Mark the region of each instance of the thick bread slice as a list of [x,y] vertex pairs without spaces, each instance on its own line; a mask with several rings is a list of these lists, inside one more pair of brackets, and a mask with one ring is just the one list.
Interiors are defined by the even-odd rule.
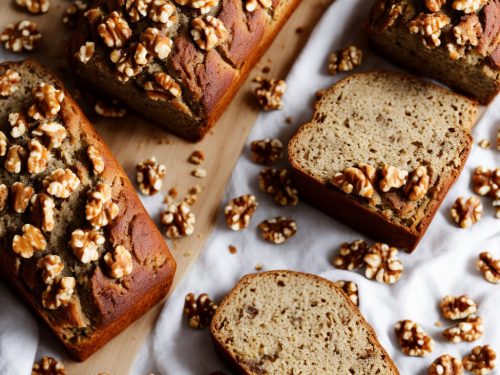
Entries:
[[[410,250],[414,249],[426,230],[446,193],[458,176],[470,151],[472,140],[469,130],[475,120],[476,106],[473,101],[437,86],[400,73],[379,71],[352,75],[337,83],[317,102],[312,122],[302,126],[289,143],[289,158],[299,191],[305,199],[339,220],[376,239]],[[426,166],[430,177],[429,191],[423,199],[413,202],[406,199],[400,189],[381,194],[378,201],[371,202],[354,194],[347,195],[330,184],[331,177],[349,167],[354,167],[360,163],[366,163],[376,167],[391,165],[411,172],[419,166]]]
[[238,373],[243,374],[329,374],[342,375],[399,374],[398,370],[379,342],[373,330],[360,314],[358,310],[341,290],[331,282],[318,276],[291,271],[271,271],[243,277],[223,301],[212,320],[211,331],[216,347]]

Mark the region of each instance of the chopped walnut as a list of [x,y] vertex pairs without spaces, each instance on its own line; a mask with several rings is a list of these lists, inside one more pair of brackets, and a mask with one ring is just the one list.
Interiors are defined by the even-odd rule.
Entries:
[[339,249],[338,254],[332,260],[332,264],[337,268],[345,270],[353,270],[358,268],[365,263],[363,260],[369,249],[367,243],[363,240],[357,240],[350,243],[342,243]]
[[191,173],[192,176],[199,178],[205,178],[207,175],[207,171],[205,169],[201,168],[195,168]]
[[46,249],[47,243],[45,238],[40,230],[34,226],[30,224],[24,224],[22,228],[23,234],[14,236],[12,244],[12,248],[14,252],[24,258],[31,258],[35,251],[42,251]]
[[107,226],[110,222],[116,218],[119,212],[119,208],[117,204],[112,201],[112,194],[111,187],[104,183],[100,182],[96,184],[95,188],[87,193],[87,202],[85,212],[85,216],[89,223],[96,229]]
[[189,155],[188,162],[192,164],[198,165],[202,164],[205,159],[204,153],[202,151],[196,150]]
[[0,133],[0,156],[5,156],[7,152],[7,138],[5,134],[1,130]]
[[437,358],[430,366],[428,371],[428,375],[463,375],[463,366],[461,360],[458,359],[449,355],[445,354]]
[[70,302],[74,293],[76,285],[75,277],[63,277],[55,280],[52,284],[48,285],[46,290],[42,293],[42,303],[45,308],[53,310],[66,305]]
[[476,268],[482,273],[484,278],[488,281],[494,284],[500,283],[500,259],[495,259],[490,252],[481,252],[476,263]]
[[278,139],[264,139],[262,140],[257,140],[252,142],[250,147],[251,149],[251,159],[258,164],[271,165],[275,164],[278,160],[282,158],[283,154],[283,147],[282,142]]
[[183,6],[188,6],[194,9],[198,9],[199,10],[201,14],[205,14],[209,13],[212,8],[218,6],[219,2],[219,0],[175,0],[176,3]]
[[296,234],[297,230],[297,223],[293,220],[280,216],[274,218],[268,219],[261,222],[258,227],[260,231],[262,236],[265,240],[274,244],[281,244],[286,242],[290,238]]
[[379,182],[379,186],[382,191],[387,192],[394,188],[396,189],[400,188],[406,184],[408,175],[407,170],[399,169],[393,166],[384,166],[381,170],[381,178]]
[[477,346],[472,349],[471,353],[465,356],[462,361],[465,370],[469,371],[476,375],[485,375],[491,373],[495,369],[497,362],[496,357],[496,353],[488,344],[483,346]]
[[53,121],[49,121],[41,124],[34,130],[32,131],[32,135],[41,138],[45,139],[49,142],[44,142],[48,149],[59,148],[67,136],[67,131],[64,126],[58,123]]
[[63,91],[57,89],[52,85],[44,83],[41,83],[34,87],[32,91],[35,103],[29,108],[28,112],[29,116],[36,120],[50,119],[56,116],[59,112],[65,96]]
[[262,191],[272,196],[273,196],[275,203],[281,206],[293,206],[297,205],[299,201],[298,192],[293,183],[291,178],[290,178],[288,170],[284,169],[279,169],[267,168],[262,170],[259,176],[259,186]]
[[453,28],[453,34],[455,38],[457,45],[462,46],[477,46],[481,37],[483,32],[481,22],[476,14],[471,14],[463,18],[460,23]]
[[334,75],[341,72],[345,72],[352,71],[356,67],[361,65],[363,59],[363,55],[362,50],[355,46],[350,46],[331,54],[329,58],[328,71],[331,75]]
[[125,116],[126,112],[126,109],[120,105],[116,99],[113,99],[109,101],[97,100],[94,107],[95,112],[99,115],[103,117],[110,118],[119,118]]
[[500,167],[492,170],[480,166],[476,168],[472,177],[472,183],[473,191],[477,194],[483,196],[488,196],[494,199],[496,194],[500,187]]
[[442,299],[440,303],[441,312],[444,318],[452,320],[458,320],[467,318],[469,315],[474,314],[477,310],[477,305],[472,299],[465,295],[457,297],[451,296],[447,296]]
[[456,200],[451,209],[451,216],[454,221],[462,228],[467,228],[479,221],[481,219],[483,211],[483,207],[479,198],[473,196],[467,199],[461,197]]
[[260,76],[257,76],[253,81],[258,84],[254,92],[256,98],[261,108],[266,111],[274,110],[278,110],[283,108],[283,104],[282,99],[286,91],[287,86],[285,81],[276,79],[267,79]]
[[151,0],[126,0],[125,5],[125,9],[127,12],[131,21],[134,22],[140,21],[139,20],[144,17],[147,16]]
[[151,55],[162,60],[166,59],[172,50],[173,42],[168,36],[164,35],[156,28],[148,28],[140,35],[140,40],[142,44],[146,49],[147,53]]
[[65,199],[69,197],[73,191],[75,191],[80,185],[80,181],[78,177],[69,169],[64,169],[60,168],[55,170],[43,180],[43,185],[47,193],[55,197]]
[[119,245],[114,248],[113,253],[109,252],[104,255],[104,260],[109,269],[109,273],[111,277],[118,279],[131,274],[133,270],[133,262],[131,253],[123,246]]
[[7,97],[15,93],[19,88],[19,84],[21,80],[19,73],[11,69],[7,69],[3,74],[0,74],[0,96]]
[[78,229],[72,232],[71,236],[70,245],[72,249],[74,254],[82,263],[86,264],[99,259],[98,247],[105,243],[105,239],[101,232],[93,229],[86,230]]
[[37,263],[37,268],[42,269],[42,279],[44,283],[50,285],[58,278],[59,278],[64,268],[64,264],[61,259],[60,256],[56,255],[49,254],[39,259]]
[[8,189],[6,185],[4,184],[0,184],[0,212],[4,210],[7,205],[8,197]]
[[195,216],[190,210],[189,205],[183,202],[176,204],[171,204],[167,205],[166,211],[161,214],[161,224],[166,225],[166,236],[171,239],[174,239],[190,235],[194,232]]
[[447,0],[425,0],[425,6],[432,12],[438,12],[441,10],[442,6],[446,4]]
[[132,35],[132,31],[127,22],[117,11],[113,11],[97,28],[97,31],[103,40],[106,45],[111,48],[119,48],[123,47],[126,42],[130,39]]
[[419,166],[411,173],[407,182],[404,188],[405,193],[407,197],[410,201],[416,201],[422,199],[427,193],[429,186],[430,178],[427,172],[427,168],[423,166]]
[[38,14],[45,13],[49,10],[50,6],[50,1],[48,0],[16,0],[16,4],[24,8],[29,12],[34,14]]
[[92,58],[95,52],[95,43],[93,42],[85,42],[75,54],[75,56],[78,60],[84,64],[88,63]]
[[10,135],[14,138],[18,138],[24,135],[28,127],[28,122],[26,116],[21,113],[17,112],[9,113],[8,120],[11,127]]
[[421,357],[425,356],[433,351],[434,342],[430,336],[422,330],[422,328],[416,323],[410,320],[404,320],[396,323],[395,328],[396,335],[399,341],[403,353],[410,356],[417,356]]
[[452,4],[452,8],[459,11],[462,11],[467,14],[474,13],[475,13],[479,10],[485,5],[488,0],[454,0]]
[[81,0],[76,0],[66,7],[62,20],[63,23],[72,29],[76,27],[80,16],[84,13],[88,6],[87,3]]
[[29,185],[25,185],[20,182],[15,182],[11,187],[11,194],[12,204],[13,210],[17,213],[24,213],[26,210],[34,193],[34,189]]
[[87,148],[87,155],[92,164],[93,170],[94,175],[99,175],[104,171],[105,167],[105,163],[104,159],[97,149],[93,146],[92,145]]
[[228,38],[228,33],[222,21],[212,16],[208,16],[204,18],[199,17],[192,20],[191,23],[191,34],[193,39],[200,49],[209,51],[216,47],[219,44],[224,42]]
[[31,200],[31,206],[32,218],[36,225],[40,227],[44,232],[50,232],[54,229],[55,223],[54,215],[55,203],[53,199],[48,195],[44,193],[34,194]]
[[29,173],[33,174],[37,174],[45,171],[49,160],[49,152],[38,140],[34,139],[29,141],[29,155],[27,161],[27,169]]
[[152,157],[137,164],[136,169],[136,180],[139,186],[140,191],[146,196],[153,195],[160,191],[162,187],[163,183],[163,179],[166,174],[166,166],[157,162],[155,157]]
[[60,362],[53,358],[52,357],[44,356],[41,360],[33,365],[32,371],[31,375],[68,375],[62,362]]
[[182,93],[180,85],[169,75],[163,72],[159,72],[154,74],[152,81],[146,81],[143,86],[146,92],[146,94],[150,99],[158,101],[167,101],[171,99],[180,97]]
[[428,48],[432,48],[437,47],[441,45],[441,40],[440,38],[442,29],[446,26],[451,22],[450,18],[444,13],[435,13],[429,14],[421,13],[413,20],[409,22],[409,29],[410,33],[414,34],[418,34],[422,36],[423,40],[424,46]]
[[356,306],[359,306],[359,302],[358,289],[357,284],[351,281],[340,280],[335,282],[335,283],[347,296]]
[[359,164],[358,167],[348,167],[342,172],[335,174],[331,181],[332,184],[347,194],[354,193],[362,197],[371,198],[375,191],[373,186],[373,182],[376,176],[376,169],[370,165],[364,164]]
[[255,196],[250,194],[247,194],[230,200],[224,211],[227,226],[234,231],[240,231],[247,228],[254,213],[258,205]]
[[35,23],[28,20],[24,20],[14,24],[9,24],[0,35],[0,42],[2,42],[7,50],[17,53],[25,51],[32,51],[39,45],[42,35],[38,30],[38,27]]
[[264,9],[269,9],[272,5],[272,0],[246,0],[245,7],[246,11],[251,12],[255,11],[259,6]]
[[366,264],[365,276],[370,279],[374,279],[379,282],[390,284],[396,283],[400,278],[404,269],[403,265],[399,259],[397,259],[398,251],[397,249],[386,244],[380,243],[375,243],[368,251],[363,260]]
[[21,145],[13,145],[8,149],[4,163],[4,166],[7,171],[14,174],[17,174],[21,172],[22,166],[23,161],[26,155],[26,152]]
[[172,27],[177,21],[176,8],[174,4],[167,0],[152,0],[148,13],[149,18],[154,22],[160,22],[168,27]]
[[193,293],[188,293],[185,298],[183,313],[186,317],[188,319],[188,323],[191,328],[198,329],[203,329],[209,326],[216,311],[218,307],[205,293],[200,294],[197,299]]
[[469,315],[465,321],[460,322],[454,326],[446,329],[443,332],[443,337],[448,341],[455,343],[468,342],[472,342],[477,340],[483,336],[484,331],[484,327],[482,321],[480,317],[473,315]]
[[127,82],[130,78],[139,74],[142,70],[145,63],[142,59],[147,55],[147,50],[142,44],[132,43],[128,49],[115,49],[110,54],[110,58],[113,63],[115,63],[116,71],[116,75],[119,81],[123,83]]

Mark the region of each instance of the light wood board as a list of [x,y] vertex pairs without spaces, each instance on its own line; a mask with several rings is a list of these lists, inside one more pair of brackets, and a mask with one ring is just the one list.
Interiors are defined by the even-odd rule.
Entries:
[[[119,119],[104,119],[87,110],[87,114],[131,178],[137,161],[154,156],[168,168],[162,193],[175,186],[182,198],[189,188],[199,183],[204,189],[199,201],[192,207],[197,219],[195,234],[190,237],[168,243],[177,261],[177,271],[173,289],[187,272],[202,250],[205,242],[215,225],[216,217],[220,212],[220,201],[233,168],[245,145],[248,134],[259,112],[249,93],[252,88],[250,80],[265,67],[270,68],[269,77],[284,78],[307,39],[315,23],[332,0],[304,0],[278,36],[271,47],[254,70],[214,129],[201,143],[194,144],[183,141],[132,115]],[[92,375],[104,372],[114,375],[128,374],[133,366],[137,354],[154,325],[163,304],[159,304],[84,363],[66,361],[68,373]],[[66,0],[51,0],[52,6],[46,15],[33,16],[23,12],[14,5],[15,0],[2,0],[0,6],[0,29],[9,23],[25,19],[33,20],[38,24],[43,36],[42,44],[37,51],[27,56],[37,59],[55,70],[66,82],[65,62],[62,56],[63,42],[71,32],[61,23],[63,10],[71,3]],[[205,179],[198,179],[189,175],[194,166],[187,163],[187,158],[193,150],[202,150],[207,157],[202,167],[209,173]],[[22,57],[12,56],[17,59]]]

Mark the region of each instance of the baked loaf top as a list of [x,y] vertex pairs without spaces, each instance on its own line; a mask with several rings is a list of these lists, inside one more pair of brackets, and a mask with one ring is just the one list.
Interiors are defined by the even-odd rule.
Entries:
[[[317,103],[312,122],[301,126],[289,143],[289,160],[293,168],[301,173],[358,203],[375,213],[382,215],[383,219],[416,233],[426,227],[441,200],[442,195],[455,180],[471,148],[472,138],[469,130],[475,119],[476,109],[475,103],[466,98],[440,87],[400,73],[382,71],[354,74],[340,81],[327,91]],[[422,167],[428,177],[428,185],[423,194],[415,199],[408,199],[408,190],[401,188],[382,192],[378,185],[382,178],[380,171],[389,166],[406,171],[408,184],[412,181],[412,172]],[[374,169],[374,175],[367,177],[374,191],[371,197],[364,197],[354,191],[349,192],[333,185],[333,179],[350,167],[356,168],[366,164]],[[355,190],[359,188],[352,179]]]
[[398,370],[379,342],[373,330],[361,315],[358,309],[341,290],[331,282],[318,276],[290,271],[271,271],[243,277],[223,301],[217,310],[211,325],[211,332],[217,347],[241,374],[289,374],[294,373],[315,374],[399,374]]
[[3,277],[47,323],[76,359],[84,359],[165,295],[170,287],[175,270],[175,263],[161,235],[147,214],[125,174],[62,84],[41,66],[31,61],[16,63],[2,63],[0,68],[0,270]]

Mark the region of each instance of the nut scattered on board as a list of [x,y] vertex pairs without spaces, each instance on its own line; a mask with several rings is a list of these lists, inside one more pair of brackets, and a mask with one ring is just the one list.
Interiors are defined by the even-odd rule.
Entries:
[[472,342],[477,340],[482,337],[484,332],[484,328],[483,323],[481,318],[475,315],[469,315],[465,321],[458,322],[456,325],[446,329],[443,332],[443,337],[448,341],[454,343],[468,342]]
[[247,228],[256,209],[258,204],[255,195],[247,194],[233,199],[229,201],[224,210],[226,222],[227,226],[234,231],[240,231]]
[[471,226],[480,220],[482,216],[483,211],[483,207],[481,201],[476,197],[474,196],[467,199],[461,197],[456,200],[452,207],[450,212],[453,220],[457,224],[462,228],[467,228]]
[[428,371],[428,375],[463,375],[463,366],[461,360],[447,354],[446,354],[437,358],[430,366]]
[[343,291],[356,306],[359,306],[359,301],[358,288],[357,284],[351,281],[341,280],[334,282],[338,287],[340,287]]
[[258,84],[254,92],[254,93],[261,108],[266,111],[278,110],[283,108],[283,104],[282,99],[286,91],[287,86],[285,81],[281,80],[273,79],[267,79],[260,76],[256,76],[253,81]]
[[267,241],[274,244],[281,244],[286,242],[290,238],[296,234],[297,230],[297,223],[293,220],[280,216],[274,218],[268,219],[261,222],[258,227],[261,233],[261,236]]
[[338,73],[351,71],[362,64],[363,57],[363,53],[361,49],[355,46],[350,46],[331,54],[329,58],[328,71],[330,75],[335,75]]
[[126,109],[120,105],[116,99],[106,100],[100,99],[95,102],[94,109],[97,114],[103,117],[110,118],[120,118],[126,116]]
[[63,364],[63,363],[58,361],[52,357],[44,356],[39,362],[35,362],[33,366],[31,375],[66,375],[67,373]]
[[187,317],[189,326],[195,329],[203,329],[209,326],[214,315],[218,307],[205,293],[201,294],[197,297],[192,293],[186,294],[183,313]]
[[500,188],[500,168],[490,169],[481,166],[476,168],[473,175],[471,179],[473,191],[477,194],[481,196],[487,196],[491,198],[495,199],[497,192]]
[[443,298],[440,303],[440,307],[443,317],[450,320],[458,320],[467,318],[468,316],[477,312],[477,305],[472,299],[465,295],[459,296],[457,297],[448,295]]
[[272,196],[273,196],[275,203],[281,206],[296,206],[299,202],[298,191],[293,184],[292,180],[287,169],[282,169],[266,168],[261,171],[259,177],[259,188],[264,192]]
[[282,158],[283,154],[283,147],[282,142],[278,139],[272,138],[274,139],[267,139],[252,141],[250,146],[251,152],[251,159],[256,163],[266,165],[272,165],[278,162]]
[[421,357],[425,356],[433,351],[434,342],[432,338],[426,333],[422,329],[418,324],[410,320],[403,320],[396,323],[395,328],[395,332],[403,353],[409,356],[416,356]]
[[190,155],[188,159],[188,162],[195,165],[199,165],[203,163],[205,159],[205,156],[203,152],[199,150],[194,150]]
[[42,34],[38,30],[37,24],[28,20],[24,20],[14,24],[9,24],[0,35],[0,42],[3,43],[5,48],[11,52],[20,53],[24,51],[31,51],[37,48],[42,38]]
[[497,364],[496,353],[488,344],[483,346],[478,346],[474,347],[470,353],[463,358],[462,362],[465,369],[466,370],[476,375],[485,375],[491,373],[495,368]]
[[207,171],[204,169],[199,167],[193,170],[192,170],[191,174],[193,177],[200,178],[205,178],[207,175]]
[[166,236],[171,239],[174,239],[191,235],[194,232],[195,216],[190,210],[189,205],[184,202],[176,203],[168,204],[166,209],[161,216],[161,224],[165,226],[166,230]]
[[495,259],[492,253],[484,251],[480,253],[478,259],[476,263],[476,267],[483,275],[484,279],[491,283],[496,284],[500,283],[500,259]]
[[49,10],[50,6],[50,1],[48,0],[16,0],[16,4],[21,7],[26,9],[29,13],[36,14],[46,13]]
[[139,163],[136,167],[136,180],[140,189],[141,193],[147,196],[153,195],[159,192],[163,185],[163,179],[166,174],[166,169],[165,165],[158,163],[155,157],[152,157]]
[[360,267],[365,264],[363,260],[369,249],[367,243],[363,240],[357,240],[350,243],[341,243],[338,253],[332,260],[332,264],[337,268],[351,271]]
[[387,284],[394,284],[401,278],[404,267],[400,260],[397,257],[399,251],[395,248],[383,243],[375,243],[368,251],[363,260],[366,264],[365,276],[369,279],[374,279],[379,282]]

